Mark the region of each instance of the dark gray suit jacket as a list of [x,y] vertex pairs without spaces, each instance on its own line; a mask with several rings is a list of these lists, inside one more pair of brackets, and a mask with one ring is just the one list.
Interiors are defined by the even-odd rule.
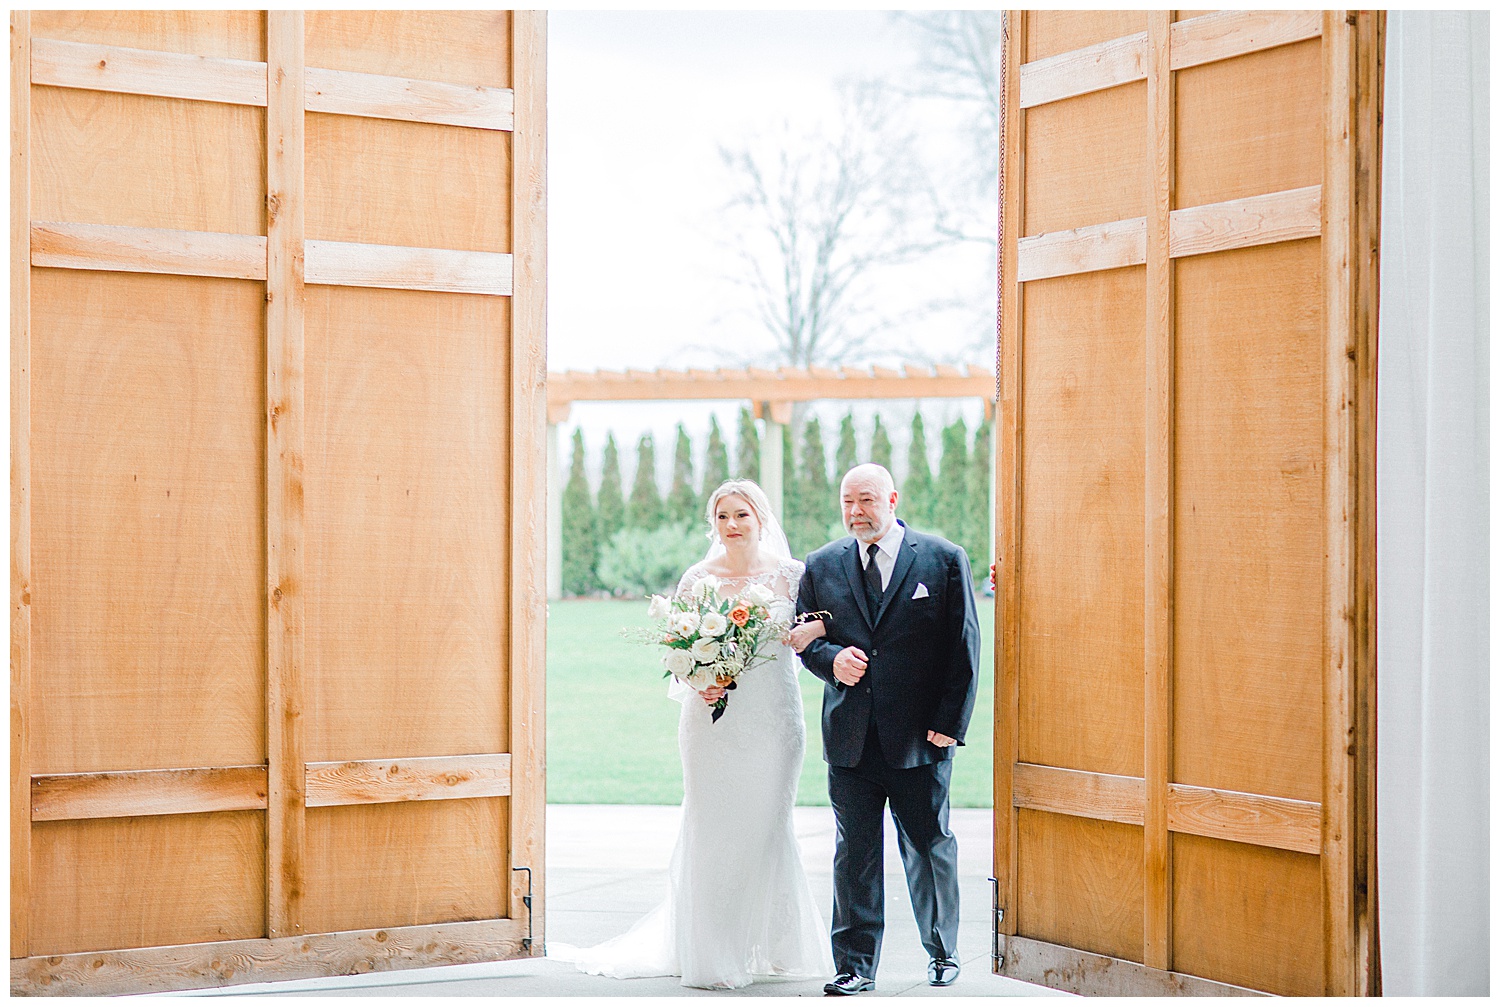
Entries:
[[[871,612],[866,599],[858,540],[848,536],[810,553],[798,595],[798,613],[825,610],[833,614],[826,621],[826,635],[810,644],[801,654],[802,663],[825,683],[822,723],[825,761],[834,766],[851,767],[859,762],[872,715],[885,763],[895,768],[910,768],[951,758],[954,749],[934,747],[925,737],[930,729],[963,742],[977,692],[980,637],[969,564],[964,551],[943,538],[906,529],[891,578],[877,612]],[[833,676],[833,658],[846,646],[859,647],[869,657],[869,667],[857,687],[846,687]]]

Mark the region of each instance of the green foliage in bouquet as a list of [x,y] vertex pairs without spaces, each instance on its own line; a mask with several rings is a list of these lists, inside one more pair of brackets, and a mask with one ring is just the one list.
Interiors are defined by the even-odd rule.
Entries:
[[618,596],[639,597],[673,591],[682,572],[702,558],[708,546],[699,523],[687,524],[668,524],[652,529],[626,528],[616,533],[601,549],[598,567],[598,581],[608,591]]

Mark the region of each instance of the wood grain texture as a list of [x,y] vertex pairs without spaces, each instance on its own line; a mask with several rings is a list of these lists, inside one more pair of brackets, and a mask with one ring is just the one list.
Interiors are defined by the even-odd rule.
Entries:
[[308,807],[317,807],[504,796],[511,795],[512,757],[508,754],[342,762],[307,763],[306,803]]
[[1142,265],[1146,260],[1146,220],[1141,217],[1020,238],[1018,245],[1018,273],[1021,282],[1080,273]]
[[1072,816],[1022,810],[1018,812],[1020,829],[1018,935],[1138,962],[1142,952],[1143,893],[1141,828],[1135,826]]
[[418,927],[397,927],[289,938],[223,941],[183,946],[141,948],[125,951],[28,958],[12,962],[12,995],[107,996],[189,989],[205,989],[245,983],[290,980],[496,960],[515,956],[525,935],[525,922],[505,919],[464,922]]
[[1017,762],[1012,768],[1012,803],[1014,807],[1141,826],[1144,822],[1145,782],[1142,778],[1094,773]]
[[33,84],[263,107],[266,103],[266,76],[263,62],[194,55],[39,38],[33,48],[32,79]]
[[[509,798],[486,798],[313,808],[307,811],[307,889],[304,904],[305,922],[309,934],[510,917]],[[524,922],[525,908],[516,906]]]
[[1357,497],[1350,477],[1355,468],[1354,420],[1356,356],[1361,339],[1355,330],[1357,314],[1353,299],[1356,279],[1355,154],[1354,92],[1356,37],[1343,11],[1323,13],[1323,72],[1325,93],[1324,182],[1326,196],[1322,245],[1324,346],[1324,516],[1325,580],[1322,645],[1322,818],[1320,864],[1323,876],[1323,937],[1327,996],[1349,995],[1360,988],[1355,955],[1354,842],[1353,825],[1356,736],[1352,629],[1355,611],[1351,513]]
[[1314,186],[1171,211],[1170,254],[1174,257],[1201,254],[1318,236],[1322,230],[1321,186]]
[[1017,927],[1019,819],[1012,802],[1013,766],[1019,759],[1020,685],[1020,510],[1022,368],[1020,306],[1025,291],[1018,279],[1017,244],[1023,219],[1025,118],[1019,107],[1019,69],[1023,62],[1033,13],[1012,10],[1005,42],[1006,144],[1000,152],[1005,169],[1004,201],[999,209],[1004,226],[1004,239],[998,247],[1000,281],[998,371],[999,398],[996,435],[995,489],[996,551],[994,764],[993,773],[995,823],[993,861],[1000,907],[1004,914],[998,929],[1012,935]]
[[509,12],[502,10],[439,11],[435,10],[332,10],[307,12],[307,57],[309,66],[423,80],[438,80],[462,85],[503,88],[511,85]]
[[1171,28],[1172,71],[1214,61],[1226,59],[1319,36],[1322,32],[1322,14],[1316,11],[1240,11],[1226,10],[1178,21]]
[[1319,40],[1313,39],[1259,52],[1239,59],[1210,63],[1176,72],[1177,120],[1176,207],[1190,207],[1316,185],[1322,182],[1323,99]]
[[307,886],[305,808],[306,615],[305,538],[305,351],[306,293],[304,285],[304,21],[301,12],[279,11],[267,13],[267,213],[268,223],[265,416],[266,567],[265,571],[266,667],[265,708],[269,770],[266,891],[267,935],[272,938],[304,934],[303,901]]
[[[511,607],[509,736],[515,757],[509,828],[510,858],[507,867],[529,866],[536,940],[530,949],[532,956],[544,953],[545,928],[546,602],[546,542],[547,304],[547,13],[515,11],[511,16],[515,90],[518,96],[510,214],[516,262],[516,283],[512,317],[511,370],[514,391],[511,406],[512,466],[510,476],[512,584]],[[521,912],[525,875],[511,871],[508,881],[512,914]]]
[[310,113],[307,117],[307,237],[332,241],[510,253],[509,215],[512,137],[511,133],[393,120]]
[[480,252],[308,240],[306,244],[306,282],[310,284],[393,288],[509,296],[513,287],[512,256],[504,253]]
[[1019,761],[1137,778],[1143,776],[1143,565],[1145,412],[1141,403],[1145,334],[1143,269],[1136,267],[1026,283],[1023,307],[1023,430],[1029,431],[1020,461],[1021,543]]
[[49,10],[34,12],[33,31],[41,38],[250,61],[265,61],[265,14],[258,10]]
[[258,764],[265,760],[263,450],[264,286],[250,281],[113,272],[38,269],[32,275],[32,565],[32,620],[32,774]]
[[1145,214],[1147,183],[1144,132],[1141,128],[1145,107],[1145,83],[1137,82],[1026,110],[1026,170],[1024,178],[1015,181],[1024,187],[1024,233],[1033,235],[1141,217]]
[[1145,473],[1143,670],[1144,674],[1144,848],[1145,908],[1143,965],[1165,971],[1171,968],[1172,921],[1170,912],[1171,866],[1168,803],[1172,741],[1172,586],[1173,578],[1172,511],[1174,296],[1170,241],[1174,183],[1174,79],[1171,67],[1172,27],[1168,11],[1149,12],[1146,128],[1149,138],[1151,201],[1145,223],[1146,230]]
[[846,366],[838,369],[781,368],[745,368],[624,370],[549,371],[547,383],[548,408],[556,410],[576,401],[623,401],[748,399],[755,403],[812,401],[823,399],[940,398],[991,398],[994,394],[995,374],[985,367],[967,366],[942,373],[937,368],[908,366],[903,369]]
[[1324,969],[1319,858],[1304,854],[1179,834],[1173,844],[1174,967],[1178,971],[1217,981],[1286,996],[1323,995]]
[[32,93],[33,151],[33,219],[257,235],[265,233],[265,110],[254,107],[39,86]]
[[1177,260],[1177,325],[1175,441],[1174,725],[1173,780],[1194,786],[1322,801],[1325,500],[1323,262],[1318,240],[1312,239]]
[[1172,831],[1317,855],[1321,844],[1321,806],[1317,803],[1216,790],[1171,783],[1166,800],[1167,824]]
[[510,496],[511,384],[508,346],[509,298],[315,285],[307,290],[306,388],[307,761],[339,761],[510,751]]
[[1122,997],[1155,996],[1264,996],[1255,990],[1207,980],[1178,972],[1162,971],[1122,959],[1080,951],[1074,948],[1023,937],[1009,937],[1002,944],[1004,963],[998,974],[1084,996]]
[[1145,77],[1146,35],[1142,32],[1110,40],[1028,63],[1021,68],[1021,108],[1028,108],[1140,80]]
[[493,130],[513,129],[514,93],[508,89],[458,85],[441,82],[309,67],[307,71],[307,111],[454,125]]
[[33,776],[30,781],[31,817],[33,821],[56,821],[152,815],[174,815],[225,811],[264,810],[267,804],[266,769],[263,765],[193,769],[154,770],[133,772],[44,775]]
[[29,954],[31,831],[26,782],[30,776],[31,614],[31,274],[27,254],[31,214],[30,97],[29,75],[31,32],[30,12],[12,12],[10,24],[10,331],[10,621],[10,853],[11,957],[21,957]]
[[257,810],[203,814],[112,818],[33,823],[34,865],[32,956],[53,956],[80,952],[252,938],[265,932],[264,871],[265,815]]
[[1146,31],[1145,11],[1121,10],[1042,10],[1027,12],[1026,30],[1021,37],[1025,42],[1025,58],[1032,62]]
[[37,221],[30,228],[30,264],[39,267],[137,272],[261,280],[266,278],[266,239],[260,236],[91,224]]

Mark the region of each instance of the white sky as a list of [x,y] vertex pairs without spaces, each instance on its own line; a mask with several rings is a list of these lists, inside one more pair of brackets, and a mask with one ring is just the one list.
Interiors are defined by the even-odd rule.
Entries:
[[[887,12],[553,12],[549,14],[549,366],[555,370],[715,364],[714,345],[734,357],[771,343],[727,278],[735,263],[716,227],[731,184],[717,150],[787,120],[796,123],[834,108],[837,80],[850,75],[898,79],[915,56],[900,25]],[[606,428],[614,429],[628,479],[635,440],[644,428],[655,431],[660,468],[677,421],[685,422],[701,453],[711,410],[731,437],[739,403],[672,403],[651,404],[578,404],[562,434],[581,424],[595,468]],[[958,268],[982,298],[989,259],[969,249],[962,265],[911,266],[912,287],[931,286],[933,297],[951,291]],[[954,349],[973,340],[972,326],[925,329],[918,338],[929,353],[949,338]],[[977,421],[979,403],[933,402],[922,405],[929,427],[961,413]],[[882,408],[900,457],[912,403]],[[823,409],[825,426],[848,407],[832,403]],[[863,429],[871,409],[858,409]]]

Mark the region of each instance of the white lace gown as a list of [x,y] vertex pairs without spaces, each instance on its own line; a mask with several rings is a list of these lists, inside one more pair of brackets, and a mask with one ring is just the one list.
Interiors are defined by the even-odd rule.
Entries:
[[[718,723],[711,722],[711,708],[684,686],[675,690],[682,702],[678,734],[685,790],[680,831],[670,862],[667,899],[622,935],[587,950],[552,944],[548,956],[575,962],[583,972],[617,978],[681,976],[684,987],[741,988],[759,977],[807,978],[832,975],[829,935],[802,868],[791,817],[805,746],[805,729],[795,653],[778,643],[770,660],[742,674]],[[753,582],[770,586],[783,615],[789,614],[802,573],[802,563],[786,559],[773,573],[723,583],[725,596]],[[678,593],[690,588],[706,574],[701,563],[682,576]]]

